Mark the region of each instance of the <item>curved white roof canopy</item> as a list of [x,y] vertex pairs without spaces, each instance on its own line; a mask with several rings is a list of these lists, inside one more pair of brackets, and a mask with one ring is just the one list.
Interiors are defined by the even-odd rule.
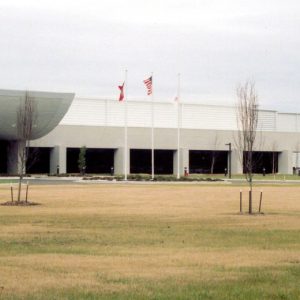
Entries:
[[37,139],[47,134],[55,128],[67,112],[74,98],[75,94],[71,93],[56,93],[50,92],[28,91],[4,90],[0,90],[0,139],[5,140],[17,140],[17,113],[21,105],[24,105],[26,96],[30,99],[34,100],[34,104],[36,108],[36,120],[33,126],[32,135],[32,139]]

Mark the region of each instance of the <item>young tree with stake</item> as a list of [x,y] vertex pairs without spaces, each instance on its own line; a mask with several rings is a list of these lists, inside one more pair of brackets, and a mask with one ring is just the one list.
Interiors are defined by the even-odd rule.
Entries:
[[247,81],[244,85],[240,85],[236,90],[237,96],[237,120],[238,126],[237,143],[237,147],[239,150],[240,155],[240,159],[244,166],[244,171],[246,179],[249,185],[249,214],[252,214],[252,201],[253,179],[253,169],[255,162],[253,158],[253,151],[256,138],[258,122],[258,108],[259,104],[254,82]]
[[36,123],[37,117],[36,103],[33,99],[29,98],[28,94],[26,91],[24,102],[21,102],[19,108],[17,112],[17,133],[18,149],[19,147],[18,154],[18,161],[19,165],[18,170],[19,179],[18,190],[18,195],[17,199],[20,203],[21,193],[22,181],[23,177],[26,172],[26,163],[28,159],[30,140],[32,139],[32,135],[34,124]]

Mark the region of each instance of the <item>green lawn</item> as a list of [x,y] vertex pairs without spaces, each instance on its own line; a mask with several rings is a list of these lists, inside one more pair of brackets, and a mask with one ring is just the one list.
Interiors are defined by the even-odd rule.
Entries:
[[[278,174],[272,175],[274,174],[267,174],[264,176],[261,174],[254,174],[253,179],[256,180],[300,180],[300,176],[296,175],[284,174]],[[193,178],[209,178],[207,177],[214,178],[225,179],[229,179],[228,175],[226,176],[223,175],[225,174],[190,174],[189,176]],[[232,174],[232,179],[245,179],[245,176],[241,174],[235,175],[237,174]]]
[[[149,185],[117,185],[54,186],[32,186],[30,199],[43,205],[32,207],[0,207],[0,299],[222,299],[300,299],[300,203],[298,199],[300,187],[265,187],[264,214],[251,216],[238,214],[238,199],[240,187],[225,186]],[[0,197],[6,201],[8,186],[2,185],[0,189]]]
[[19,180],[16,179],[0,179],[0,184],[15,183]]

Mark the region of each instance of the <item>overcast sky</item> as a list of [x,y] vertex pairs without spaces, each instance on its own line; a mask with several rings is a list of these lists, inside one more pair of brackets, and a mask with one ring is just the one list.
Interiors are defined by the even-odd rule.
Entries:
[[0,1],[0,89],[25,89],[74,92],[79,96],[118,97],[117,85],[124,80],[124,70],[128,68],[128,98],[147,98],[143,81],[153,72],[155,99],[170,101],[176,96],[177,74],[181,72],[181,100],[203,103],[222,104],[232,104],[236,103],[235,90],[238,83],[250,79],[255,81],[259,96],[261,107],[283,111],[300,112],[300,1],[294,0],[225,0],[153,0],[149,1],[135,0],[86,0],[82,1],[52,0]]

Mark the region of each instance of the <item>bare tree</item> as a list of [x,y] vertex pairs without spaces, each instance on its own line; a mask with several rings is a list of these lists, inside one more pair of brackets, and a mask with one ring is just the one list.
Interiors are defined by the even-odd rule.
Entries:
[[19,146],[18,155],[18,165],[19,163],[18,170],[19,179],[18,192],[18,197],[17,199],[20,203],[22,181],[23,177],[26,172],[26,163],[28,158],[30,141],[32,138],[33,127],[36,122],[37,118],[36,104],[33,99],[28,97],[28,93],[26,91],[24,102],[21,103],[17,112],[17,128],[18,148]]
[[241,160],[243,163],[245,176],[247,181],[249,185],[249,214],[252,214],[252,200],[253,178],[253,170],[254,164],[253,153],[257,130],[258,122],[258,97],[256,92],[255,85],[253,82],[248,81],[241,85],[236,89],[237,97],[237,121],[238,125],[237,146],[240,151]]

